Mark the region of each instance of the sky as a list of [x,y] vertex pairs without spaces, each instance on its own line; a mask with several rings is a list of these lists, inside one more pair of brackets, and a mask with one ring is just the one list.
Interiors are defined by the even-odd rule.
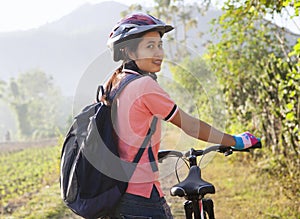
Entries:
[[[20,30],[25,30],[29,29],[36,28],[45,24],[55,21],[68,14],[82,5],[88,3],[94,4],[102,2],[108,0],[0,0],[0,32],[6,32]],[[282,26],[288,26],[294,32],[300,33],[300,18],[293,22],[289,20],[280,20],[276,23],[278,23]],[[145,6],[151,6],[152,0],[113,0],[127,5],[138,3]],[[219,2],[223,0],[213,0]],[[192,1],[193,0],[188,0],[185,2]]]
[[[44,24],[52,22],[59,19],[63,16],[68,14],[75,9],[86,3],[96,4],[108,0],[0,0],[0,32],[6,32],[18,30],[24,30],[38,27]],[[141,4],[146,5],[152,1],[140,0],[114,0],[127,5],[138,2]]]

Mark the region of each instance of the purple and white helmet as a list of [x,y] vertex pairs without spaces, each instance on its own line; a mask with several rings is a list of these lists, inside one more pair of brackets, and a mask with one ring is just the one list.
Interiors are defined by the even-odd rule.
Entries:
[[116,62],[122,59],[122,56],[120,43],[138,37],[143,33],[149,31],[158,31],[162,37],[166,33],[174,29],[171,25],[166,24],[160,20],[150,15],[142,13],[136,13],[126,17],[119,21],[110,34],[107,44],[111,50],[113,54],[113,58]]

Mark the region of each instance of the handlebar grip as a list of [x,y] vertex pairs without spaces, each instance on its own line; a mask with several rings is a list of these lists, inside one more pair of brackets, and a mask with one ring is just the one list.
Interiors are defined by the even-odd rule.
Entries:
[[261,142],[259,142],[254,145],[248,148],[240,150],[238,149],[236,149],[232,147],[231,149],[232,151],[243,152],[250,152],[250,150],[254,149],[258,149],[262,148],[262,146]]

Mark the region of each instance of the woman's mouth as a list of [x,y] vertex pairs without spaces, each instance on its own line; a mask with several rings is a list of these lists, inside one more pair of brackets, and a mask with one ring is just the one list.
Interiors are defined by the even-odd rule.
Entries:
[[152,62],[156,65],[160,65],[159,66],[162,64],[162,60],[160,58],[159,60],[155,60]]

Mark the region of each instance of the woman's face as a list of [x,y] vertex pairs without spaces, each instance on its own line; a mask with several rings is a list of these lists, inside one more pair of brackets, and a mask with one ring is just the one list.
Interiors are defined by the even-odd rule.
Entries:
[[140,69],[147,72],[154,73],[160,71],[164,55],[162,39],[161,38],[159,32],[153,31],[154,32],[149,32],[144,35],[135,52],[130,52],[129,55],[130,58],[135,61],[139,69]]

